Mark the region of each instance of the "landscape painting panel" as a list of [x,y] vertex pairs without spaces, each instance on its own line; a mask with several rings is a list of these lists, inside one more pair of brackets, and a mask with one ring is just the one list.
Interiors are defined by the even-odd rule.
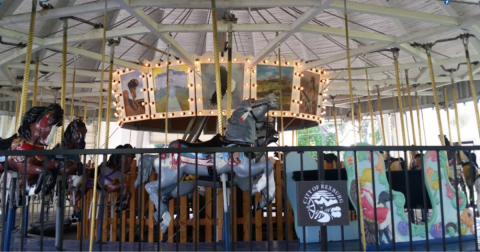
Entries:
[[[189,94],[189,90],[188,86],[189,82],[188,72],[189,68],[185,65],[181,65],[179,66],[170,66],[169,71],[168,107],[168,112],[182,111],[186,111],[190,110]],[[166,112],[167,94],[167,79],[166,66],[161,68],[156,68],[152,69],[152,73],[155,86],[154,97],[155,95],[155,107],[157,113]]]
[[293,67],[281,67],[282,74],[281,89],[279,83],[279,70],[278,66],[266,65],[257,65],[257,98],[260,99],[266,96],[271,93],[275,93],[276,95],[280,97],[280,89],[282,93],[282,103],[284,112],[290,110],[293,75]]

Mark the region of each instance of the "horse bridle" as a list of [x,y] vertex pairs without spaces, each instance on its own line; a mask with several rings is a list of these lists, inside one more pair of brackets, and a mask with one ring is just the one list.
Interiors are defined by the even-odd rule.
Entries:
[[[272,102],[266,102],[257,104],[254,105],[249,107],[249,113],[253,118],[255,122],[255,128],[258,132],[259,129],[256,124],[258,123],[262,123],[262,127],[266,125],[268,125],[268,112],[270,107],[270,103]],[[266,121],[261,121],[257,118],[253,112],[253,109],[259,107],[267,105],[267,114]]]

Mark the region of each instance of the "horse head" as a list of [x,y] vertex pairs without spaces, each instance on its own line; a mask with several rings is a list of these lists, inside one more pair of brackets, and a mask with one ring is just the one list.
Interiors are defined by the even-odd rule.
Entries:
[[278,97],[273,93],[263,98],[256,100],[255,99],[245,100],[240,103],[240,107],[235,110],[228,121],[226,135],[226,140],[232,141],[250,143],[254,143],[255,139],[255,133],[261,130],[268,125],[266,117],[267,112],[271,109],[278,108]]
[[87,133],[87,129],[85,123],[83,123],[83,121],[79,119],[75,119],[68,125],[64,133],[62,141],[62,149],[85,149],[86,144],[85,139]]
[[[129,171],[135,156],[134,154],[112,154],[109,158],[106,165],[111,168],[115,170],[120,170],[122,166],[122,156],[125,156],[124,162],[124,166],[125,172]],[[130,144],[127,144],[123,145],[119,145],[114,149],[131,149],[133,148]]]
[[21,125],[18,130],[18,135],[27,141],[47,146],[53,142],[55,133],[57,128],[61,126],[63,122],[63,110],[60,105],[56,104],[52,104],[47,107],[33,107],[26,112],[22,119]]

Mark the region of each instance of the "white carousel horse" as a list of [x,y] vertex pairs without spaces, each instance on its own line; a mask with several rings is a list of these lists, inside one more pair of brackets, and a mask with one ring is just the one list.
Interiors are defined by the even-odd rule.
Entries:
[[[198,167],[195,166],[196,158],[195,153],[167,154],[162,154],[160,160],[158,155],[143,155],[138,164],[141,173],[135,181],[135,187],[140,186],[140,179],[144,184],[151,175],[154,169],[160,176],[160,190],[161,196],[160,209],[158,199],[159,185],[158,180],[146,184],[145,188],[156,208],[161,213],[155,212],[153,217],[160,222],[161,230],[165,232],[171,220],[168,205],[169,200],[177,197],[191,194],[195,189],[195,185],[209,187],[221,187],[220,179],[212,177],[214,170],[216,175],[229,174],[233,177],[233,184],[238,186],[242,190],[249,190],[252,184],[252,195],[262,191],[262,201],[258,203],[257,209],[265,206],[275,198],[275,184],[273,170],[273,165],[271,161],[256,162],[254,156],[242,153],[233,153],[233,161],[230,152],[224,153],[198,153]],[[169,148],[204,147],[219,147],[252,146],[256,143],[255,133],[261,131],[268,125],[266,115],[269,109],[278,108],[278,99],[275,94],[271,94],[261,100],[246,100],[241,103],[239,108],[235,110],[231,118],[229,119],[225,138],[218,134],[209,141],[200,143],[189,143],[181,140],[177,140],[170,143]],[[262,143],[273,139],[267,136]],[[255,179],[258,175],[262,175],[260,179]],[[231,166],[233,162],[233,175]],[[198,183],[192,183],[196,179]],[[211,183],[214,179],[217,183]]]

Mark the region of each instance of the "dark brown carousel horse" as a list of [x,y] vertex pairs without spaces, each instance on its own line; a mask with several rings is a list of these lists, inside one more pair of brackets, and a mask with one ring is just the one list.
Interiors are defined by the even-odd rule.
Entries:
[[[62,175],[65,173],[67,179],[66,183],[71,192],[70,193],[70,203],[77,211],[76,205],[74,204],[77,197],[81,192],[77,186],[81,180],[81,176],[83,171],[83,165],[80,159],[80,155],[65,155],[66,161],[65,168],[59,170],[58,174]],[[76,119],[71,122],[67,127],[63,135],[62,139],[61,144],[57,144],[54,149],[70,150],[75,149],[85,149],[85,137],[87,133],[87,129],[85,124],[81,119]],[[64,160],[62,156],[58,159]]]
[[[128,183],[124,182],[123,185],[123,191],[121,191],[122,184],[120,178],[130,171],[132,163],[135,157],[135,154],[125,154],[124,167],[124,174],[121,173],[122,162],[121,162],[123,154],[111,154],[105,165],[104,177],[102,174],[103,162],[97,168],[98,179],[97,186],[100,191],[103,185],[107,193],[119,193],[120,195],[116,202],[116,213],[126,209],[131,198],[131,194],[128,190]],[[73,205],[75,211],[74,211],[73,219],[80,217],[81,209],[78,204],[83,196],[82,191],[82,186],[78,186],[76,190],[76,194]],[[85,195],[94,185],[94,181],[95,169],[90,169],[82,176],[83,180],[86,184]],[[116,146],[116,149],[129,149],[134,148],[129,144]]]
[[[75,119],[68,125],[63,135],[61,143],[56,145],[53,149],[69,150],[76,149],[85,149],[86,144],[85,137],[87,133],[87,129],[85,123],[79,119]],[[58,174],[62,175],[66,172],[67,182],[67,187],[72,188],[78,184],[79,180],[78,172],[82,172],[83,166],[79,155],[68,155],[65,157],[67,162],[64,168],[58,170]],[[63,160],[63,157],[59,157],[59,159]]]
[[[63,122],[63,109],[57,104],[52,104],[47,107],[33,107],[26,112],[22,119],[21,124],[16,134],[9,138],[0,140],[0,150],[44,150],[48,145],[52,143],[57,128],[61,126]],[[30,156],[26,161],[24,156],[9,156],[5,162],[8,162],[8,168],[21,174],[21,178],[19,184],[21,189],[26,176],[27,182],[27,193],[30,195],[39,194],[41,187],[46,175],[43,172],[43,165],[45,156]],[[63,162],[60,160],[49,160],[45,168],[49,171],[54,171],[63,168]],[[24,175],[24,165],[27,161],[27,171]],[[0,172],[3,172],[4,168],[0,162]],[[47,180],[47,185],[55,183]]]

